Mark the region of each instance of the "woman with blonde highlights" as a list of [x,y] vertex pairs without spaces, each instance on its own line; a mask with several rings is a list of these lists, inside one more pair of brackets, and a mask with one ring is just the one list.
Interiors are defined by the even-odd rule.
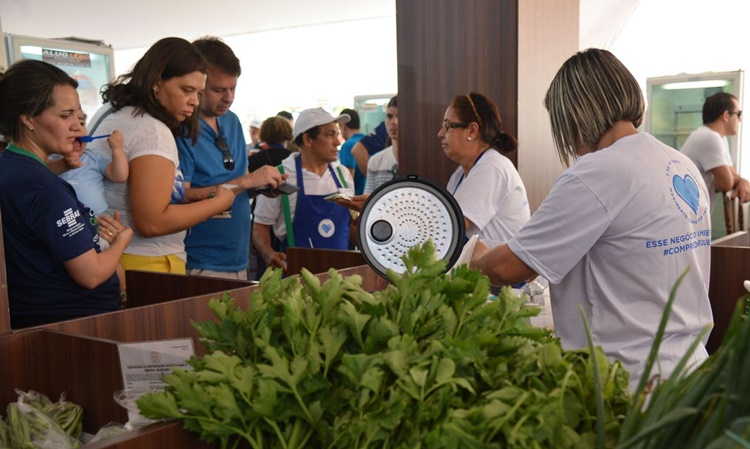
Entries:
[[[671,289],[681,275],[686,272],[669,318],[656,365],[662,378],[668,377],[704,328],[713,324],[708,294],[710,255],[710,219],[706,187],[697,168],[686,156],[637,129],[644,115],[644,97],[634,77],[616,57],[606,50],[591,49],[576,54],[565,62],[552,81],[544,101],[550,116],[553,138],[561,161],[569,166],[525,227],[507,244],[490,250],[479,245],[471,264],[488,275],[497,285],[514,284],[540,275],[549,280],[555,330],[565,349],[586,348],[587,341],[579,311],[581,307],[590,323],[594,342],[611,358],[621,361],[631,374],[630,386],[633,390],[640,378]],[[708,356],[701,343],[690,356],[694,367]]]

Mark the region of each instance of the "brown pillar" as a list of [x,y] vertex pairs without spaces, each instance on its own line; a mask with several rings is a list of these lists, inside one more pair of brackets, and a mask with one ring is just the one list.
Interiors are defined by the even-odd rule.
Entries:
[[396,0],[398,66],[399,128],[399,175],[416,174],[444,186],[457,166],[442,153],[437,134],[446,108],[454,96],[474,91],[488,96],[497,106],[503,119],[505,131],[517,136],[518,70],[518,0]]

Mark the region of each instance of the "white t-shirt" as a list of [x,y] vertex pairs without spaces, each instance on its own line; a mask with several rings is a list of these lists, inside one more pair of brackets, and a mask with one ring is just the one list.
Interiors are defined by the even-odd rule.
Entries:
[[466,232],[468,239],[478,233],[480,240],[492,247],[509,241],[530,219],[530,210],[525,186],[512,162],[505,156],[491,148],[483,153],[467,176],[461,177],[465,172],[459,166],[448,181],[447,190],[455,197],[461,208],[463,215],[475,225]]
[[715,190],[715,183],[714,174],[710,171],[721,166],[733,166],[732,160],[730,154],[728,141],[717,132],[706,126],[702,126],[691,133],[681,149],[681,152],[689,157],[696,165],[706,184],[710,196],[711,210],[713,210],[713,202]]
[[[589,321],[594,341],[610,357],[620,360],[629,372],[631,390],[638,383],[671,290],[680,275],[689,269],[678,290],[659,353],[662,378],[668,376],[704,327],[713,323],[708,294],[711,228],[705,184],[690,159],[644,132],[622,138],[609,147],[581,157],[557,179],[550,193],[530,220],[509,243],[510,250],[539,274],[549,280],[555,330],[565,349],[586,348],[587,341],[579,309],[580,305]],[[693,355],[693,361],[701,361],[708,356],[701,344]]]
[[[118,129],[124,136],[124,151],[129,163],[137,157],[149,155],[161,156],[173,163],[175,170],[175,188],[179,189],[183,181],[182,174],[179,168],[179,158],[174,136],[165,124],[147,113],[143,115],[133,116],[134,107],[125,107],[120,110],[112,113],[105,118],[95,131],[96,135],[108,134]],[[105,179],[104,184],[105,195],[109,208],[106,213],[111,214],[120,210],[122,223],[133,228],[134,235],[125,253],[134,255],[151,256],[175,255],[186,261],[184,245],[185,231],[157,237],[145,237],[138,232],[134,225],[130,203],[127,191],[127,183],[115,183]],[[110,151],[104,138],[90,142],[89,147],[94,151],[106,152]],[[111,107],[107,103],[92,118],[90,123],[95,124],[101,114]]]
[[397,176],[398,170],[398,162],[393,153],[393,146],[389,146],[373,156],[368,160],[367,169],[366,181],[364,193],[371,193],[379,187],[387,182],[392,180]]
[[[256,204],[253,222],[266,225],[272,225],[274,234],[281,240],[286,239],[286,226],[281,204],[281,197],[270,198],[260,195],[256,197]],[[338,192],[337,184],[327,168],[321,177],[303,168],[304,191],[306,195],[327,195]],[[300,153],[295,152],[281,162],[285,173],[290,175],[286,180],[287,184],[297,185],[295,158],[300,157]],[[353,189],[353,179],[349,170],[336,162],[331,162],[331,166],[338,177],[343,176],[349,189]],[[294,220],[298,193],[288,195],[291,219]]]

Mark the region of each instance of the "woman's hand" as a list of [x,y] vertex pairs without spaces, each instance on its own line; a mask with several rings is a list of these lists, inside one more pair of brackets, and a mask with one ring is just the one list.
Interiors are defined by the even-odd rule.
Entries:
[[235,193],[230,189],[225,188],[219,184],[216,189],[213,196],[212,200],[219,201],[226,205],[223,210],[229,210],[231,209],[235,199]]
[[103,214],[97,216],[100,237],[111,244],[118,238],[127,238],[129,241],[133,232],[131,228],[123,225],[120,221],[120,212],[116,210],[113,217]]

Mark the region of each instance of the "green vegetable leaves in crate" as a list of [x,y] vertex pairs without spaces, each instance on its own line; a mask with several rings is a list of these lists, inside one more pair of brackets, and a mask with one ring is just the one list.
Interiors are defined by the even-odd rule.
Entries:
[[[387,273],[392,285],[379,292],[366,292],[358,276],[343,277],[333,269],[324,283],[308,272],[284,279],[280,270],[267,270],[246,311],[238,308],[230,297],[209,301],[218,321],[194,323],[208,355],[191,359],[192,371],[176,370],[164,380],[169,384],[165,392],[148,394],[137,401],[142,413],[149,418],[179,418],[206,441],[220,441],[222,448],[233,447],[245,440],[252,448],[354,448],[533,447],[576,448],[595,447],[597,415],[592,359],[588,351],[564,352],[549,330],[532,327],[527,320],[539,310],[525,307],[525,300],[504,289],[495,301],[487,302],[489,284],[486,277],[463,266],[445,274],[445,262],[435,260],[433,245],[412,248],[404,260],[407,270],[404,274]],[[598,348],[595,353],[602,382],[607,447],[613,447],[628,404],[627,375],[619,363],[610,363]]]

